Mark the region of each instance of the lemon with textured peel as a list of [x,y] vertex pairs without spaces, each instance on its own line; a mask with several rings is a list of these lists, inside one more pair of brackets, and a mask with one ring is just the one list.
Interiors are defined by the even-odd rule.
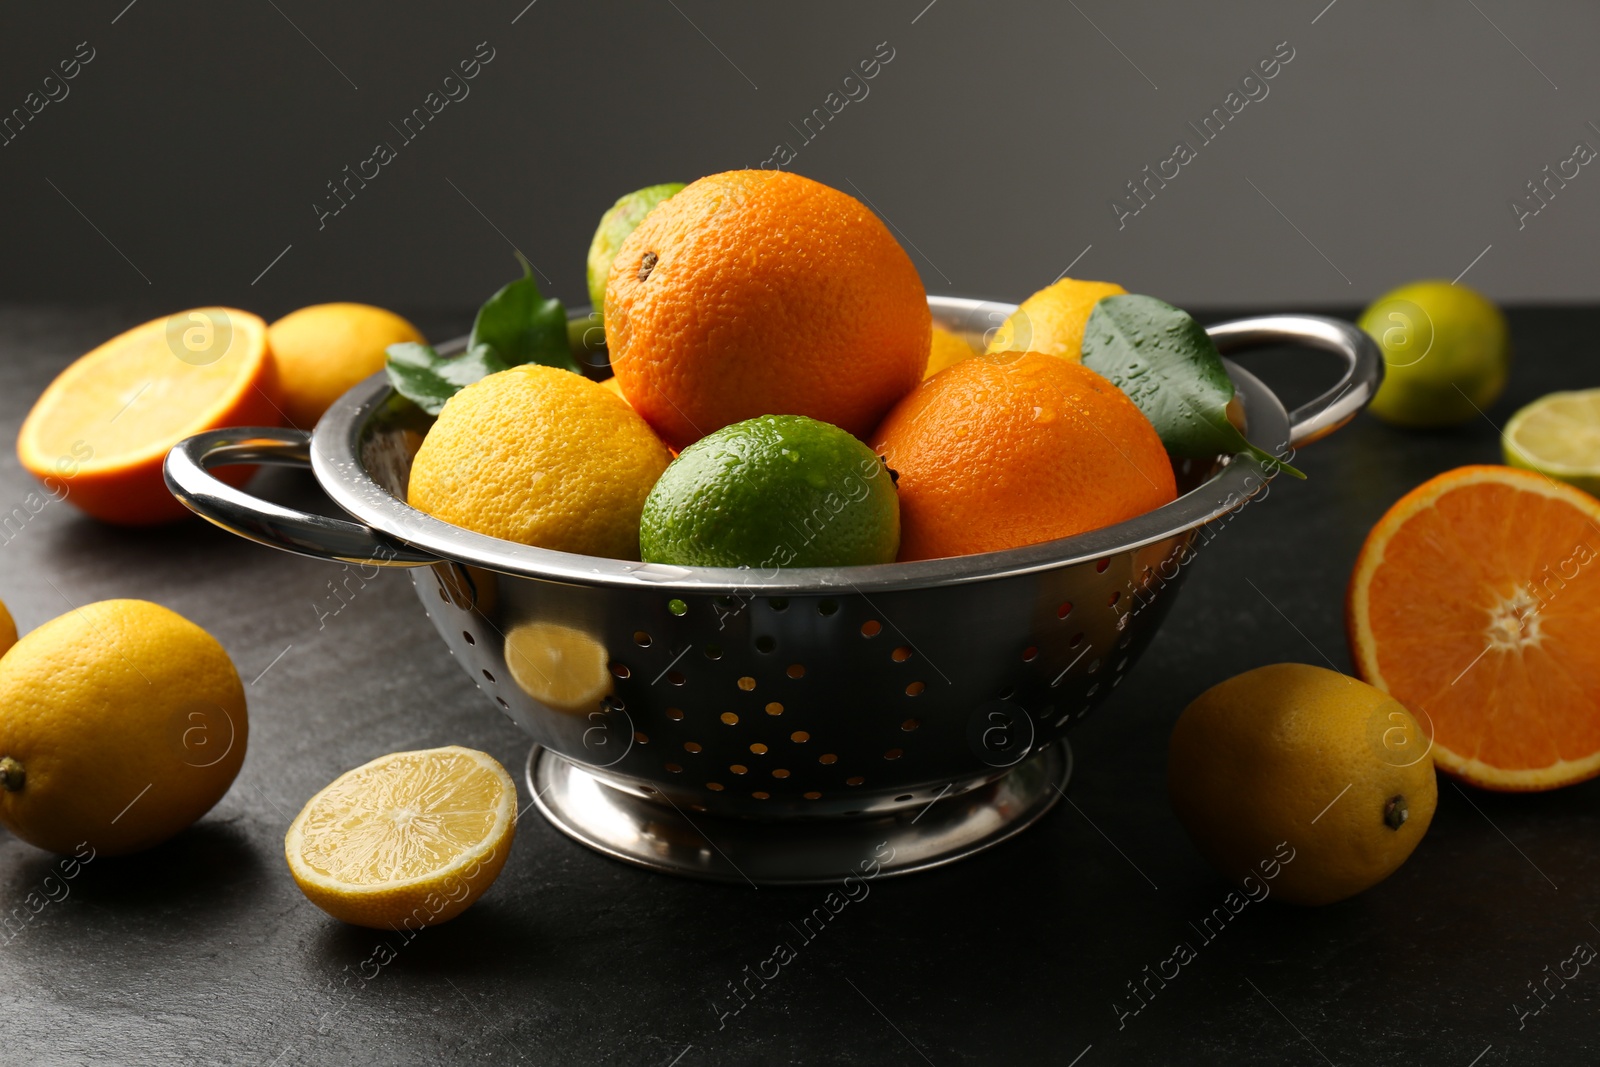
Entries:
[[381,929],[418,929],[453,919],[478,899],[498,877],[512,846],[517,808],[516,786],[501,764],[485,753],[457,746],[390,754],[347,772],[313,797],[292,822],[284,842],[291,874],[306,897],[330,915],[347,923]]
[[1123,287],[1115,283],[1062,278],[1024,300],[995,333],[986,347],[986,353],[1010,351],[1034,351],[1081,363],[1081,350],[1085,327],[1096,304],[1104,297],[1127,294]]
[[1534,471],[1568,483],[1593,495],[1600,495],[1600,388],[1580,391],[1552,393],[1535,401],[1516,412],[1506,426],[1502,441],[1505,458],[1509,465]]
[[352,386],[384,369],[387,346],[404,342],[421,342],[425,339],[411,323],[394,313],[371,305],[344,302],[315,305],[296,310],[272,323],[267,334],[278,374],[282,410],[290,422],[303,429],[312,429],[329,406]]
[[17,633],[14,621],[3,603],[0,603],[0,656],[4,655],[17,641]]
[[1428,829],[1438,800],[1430,737],[1402,704],[1374,686],[1320,667],[1285,662],[1256,668],[1217,684],[1196,698],[1179,717],[1169,744],[1169,790],[1173,808],[1201,853],[1224,875],[1247,890],[1268,883],[1273,897],[1301,905],[1321,905],[1343,900],[1384,880],[1405,862]]
[[463,388],[447,401],[412,462],[407,492],[410,505],[443,520],[482,534],[548,549],[616,558],[638,559],[639,521],[644,501],[673,457],[648,424],[619,394],[569,371],[530,363],[491,375]]
[[534,699],[556,710],[577,713],[593,710],[612,690],[612,679],[607,667],[609,658],[604,647],[587,633],[557,623],[533,622],[514,627],[506,636],[504,651],[506,663],[515,684]]
[[244,759],[249,731],[244,687],[225,649],[203,628],[158,604],[128,599],[90,603],[33,629],[0,658],[0,822],[24,841],[58,853],[74,853],[83,842],[101,854],[127,854],[161,843],[199,819],[227,792]]

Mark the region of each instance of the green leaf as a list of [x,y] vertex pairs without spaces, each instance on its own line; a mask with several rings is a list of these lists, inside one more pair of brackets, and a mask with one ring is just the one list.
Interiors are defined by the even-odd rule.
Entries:
[[446,402],[460,389],[491,374],[510,369],[493,348],[485,344],[472,346],[462,355],[452,358],[441,357],[430,345],[406,342],[390,345],[387,350],[387,374],[395,390],[431,415],[438,415]]
[[1203,328],[1188,313],[1145,295],[1119,295],[1099,300],[1087,321],[1082,347],[1082,363],[1116,383],[1152,422],[1169,454],[1181,458],[1209,458],[1219,454],[1245,452],[1255,457],[1269,471],[1277,469],[1303,479],[1305,475],[1286,462],[1251,444],[1227,417],[1227,407],[1235,392],[1217,349]]
[[572,352],[565,310],[559,299],[542,299],[527,260],[518,253],[524,276],[500,289],[479,308],[464,355],[444,358],[429,346],[410,342],[391,345],[387,350],[387,373],[395,390],[431,415],[437,415],[447,400],[462,388],[489,375],[526,363],[537,363],[581,374]]
[[509,367],[531,362],[580,372],[569,345],[565,310],[559,300],[542,298],[528,263],[519,255],[525,275],[500,289],[479,308],[469,339],[469,349],[488,344]]

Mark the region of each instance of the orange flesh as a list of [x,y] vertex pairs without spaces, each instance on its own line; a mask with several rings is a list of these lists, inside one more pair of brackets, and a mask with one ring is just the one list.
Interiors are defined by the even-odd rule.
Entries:
[[178,357],[169,345],[167,319],[146,323],[104,344],[68,367],[48,388],[25,425],[20,447],[46,465],[57,456],[71,455],[76,442],[90,442],[95,453],[82,467],[86,470],[119,467],[154,453],[163,453],[174,441],[211,423],[211,415],[230,404],[260,373],[265,354],[263,327],[232,312],[232,340],[216,360],[197,366],[208,354],[203,351],[194,363]]
[[1408,494],[1375,526],[1357,562],[1350,593],[1350,629],[1354,655],[1362,677],[1398,698],[1434,733],[1436,762],[1444,769],[1483,786],[1510,789],[1553,788],[1600,773],[1600,569],[1600,501],[1541,475],[1500,467],[1468,467],[1442,475]]

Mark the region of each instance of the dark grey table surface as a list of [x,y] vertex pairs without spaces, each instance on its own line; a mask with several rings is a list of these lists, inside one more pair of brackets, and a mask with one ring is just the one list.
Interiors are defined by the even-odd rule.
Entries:
[[[431,630],[403,574],[383,574],[331,618],[333,567],[245,543],[198,521],[143,532],[104,527],[55,502],[0,540],[0,595],[25,630],[89,600],[140,596],[176,609],[220,638],[249,687],[250,753],[232,790],[205,819],[167,844],[134,858],[98,860],[0,946],[0,1055],[12,1063],[940,1064],[1422,1064],[1455,1067],[1600,1061],[1600,973],[1585,969],[1534,1016],[1529,989],[1585,941],[1600,946],[1600,781],[1545,795],[1502,796],[1442,785],[1431,832],[1399,873],[1361,897],[1316,911],[1254,903],[1208,944],[1189,925],[1219,905],[1228,888],[1200,859],[1171,813],[1164,784],[1166,738],[1183,705],[1216,680],[1284,659],[1349,667],[1342,631],[1344,587],[1362,536],[1394,498],[1430,475],[1463,463],[1499,461],[1496,431],[1488,420],[1429,435],[1396,431],[1367,416],[1297,457],[1310,480],[1279,483],[1203,549],[1166,624],[1126,683],[1073,737],[1078,764],[1070,798],[1030,831],[986,854],[937,871],[875,882],[741,1012],[718,1025],[730,984],[769,955],[791,920],[818,905],[823,891],[710,885],[647,873],[590,853],[530,815],[499,882],[461,919],[424,932],[379,967],[385,934],[340,925],[303,900],[283,863],[282,833],[308,796],[346,769],[393,750],[457,743],[487,750],[519,774],[529,743],[475,691]],[[150,314],[143,309],[0,306],[0,435],[9,443],[37,393],[70,358]],[[1547,390],[1594,386],[1595,309],[1530,309],[1511,313],[1518,359],[1509,394],[1487,414],[1496,422]],[[0,910],[18,907],[51,870],[54,858],[8,837],[0,839]],[[1295,403],[1333,371],[1319,356],[1258,354],[1245,360]],[[1127,987],[1186,940],[1198,955],[1135,1015]],[[8,446],[0,451],[0,510],[8,510],[33,488]],[[255,487],[284,499],[315,500],[308,475],[269,470]],[[429,336],[446,337],[469,324],[468,313],[418,318]]]

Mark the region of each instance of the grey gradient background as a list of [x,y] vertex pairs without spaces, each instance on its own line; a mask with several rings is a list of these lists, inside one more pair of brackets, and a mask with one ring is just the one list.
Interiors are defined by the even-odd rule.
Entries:
[[[931,291],[1020,299],[1067,268],[1193,307],[1352,306],[1412,277],[1457,277],[1504,301],[1586,301],[1600,296],[1594,241],[1600,230],[1600,166],[1588,166],[1521,230],[1507,202],[1582,139],[1600,148],[1599,9],[1589,3],[1474,0],[1168,3],[923,0],[741,4],[700,0],[438,4],[256,0],[234,3],[98,0],[26,10],[9,4],[0,38],[0,112],[17,106],[83,40],[97,56],[0,154],[3,300],[130,301],[168,308],[220,301],[275,315],[304,303],[347,298],[412,309],[470,307],[515,272],[512,243],[531,256],[555,296],[584,303],[583,257],[596,217],[616,196],[640,185],[761,163],[781,140],[800,149],[791,169],[868,198],[901,234]],[[1141,168],[1162,159],[1256,62],[1286,40],[1296,57],[1146,208],[1119,230],[1108,203]],[[414,142],[402,145],[391,128],[484,40],[496,57]],[[792,129],[885,40],[894,60],[808,145]],[[313,204],[381,139],[399,145],[399,157],[320,230]]]

